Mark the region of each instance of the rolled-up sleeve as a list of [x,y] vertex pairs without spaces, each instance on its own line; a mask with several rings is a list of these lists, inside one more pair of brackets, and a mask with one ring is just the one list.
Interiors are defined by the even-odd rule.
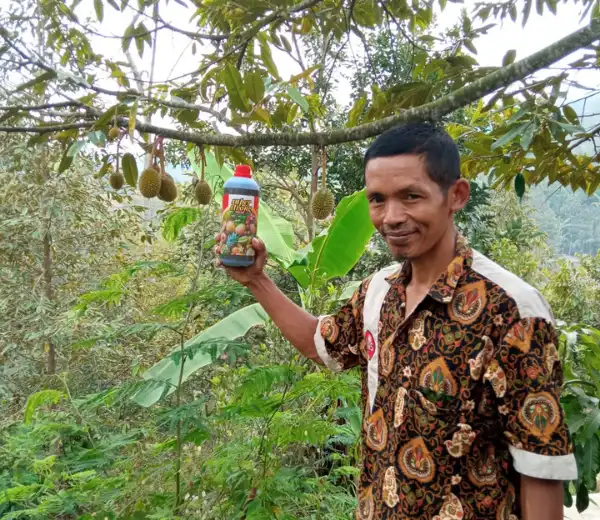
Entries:
[[353,368],[360,363],[361,350],[363,341],[363,324],[362,313],[367,282],[362,282],[350,300],[333,314],[320,316],[314,338],[317,353],[325,365],[332,371],[339,371]]
[[557,349],[557,336],[554,326],[544,318],[528,318],[519,320],[510,326],[483,378],[492,385],[498,401],[498,408],[515,470],[530,477],[555,480],[573,480],[577,478],[577,467],[570,435],[565,420],[565,415],[560,403],[560,391],[563,377]]

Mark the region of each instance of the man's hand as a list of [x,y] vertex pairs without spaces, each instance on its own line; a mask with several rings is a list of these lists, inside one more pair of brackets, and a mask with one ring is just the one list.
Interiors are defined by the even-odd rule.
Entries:
[[217,265],[223,267],[231,278],[244,286],[249,287],[254,283],[261,279],[264,275],[264,267],[266,263],[267,255],[265,244],[260,240],[256,238],[252,238],[252,247],[255,252],[255,260],[254,264],[248,267],[230,267],[222,265],[218,257],[220,253],[222,246],[226,239],[226,236],[223,232],[216,235],[216,243],[214,250],[215,255],[217,255]]

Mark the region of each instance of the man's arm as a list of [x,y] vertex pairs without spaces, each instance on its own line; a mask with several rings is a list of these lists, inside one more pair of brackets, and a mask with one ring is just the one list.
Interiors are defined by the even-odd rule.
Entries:
[[318,363],[322,363],[315,346],[314,337],[318,322],[318,319],[297,305],[282,292],[266,274],[261,273],[261,275],[252,280],[247,286],[275,324],[298,351],[308,358]]
[[[230,277],[248,288],[289,342],[306,357],[318,363],[323,364],[316,350],[314,338],[318,323],[318,319],[297,305],[282,292],[264,272],[267,255],[265,244],[255,238],[252,245],[256,255],[255,262],[251,267],[239,268],[224,267]],[[222,242],[224,238],[220,233],[216,238],[218,244]],[[217,245],[216,253],[220,252]]]
[[559,480],[551,480],[535,478],[520,474],[520,491],[522,520],[563,520],[564,516],[563,496],[564,492],[563,487],[563,482]]

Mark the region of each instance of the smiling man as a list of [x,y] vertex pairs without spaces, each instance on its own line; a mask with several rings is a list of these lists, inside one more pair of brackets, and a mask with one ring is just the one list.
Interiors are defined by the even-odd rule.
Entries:
[[557,340],[552,312],[538,291],[471,248],[454,226],[454,215],[466,205],[469,197],[469,182],[460,178],[460,159],[456,145],[444,130],[428,124],[416,123],[393,128],[376,139],[365,154],[365,180],[371,220],[400,264],[386,268],[363,281],[349,302],[332,315],[315,318],[289,300],[263,272],[266,256],[265,245],[256,240],[256,265],[246,269],[227,269],[230,276],[249,288],[290,342],[304,355],[336,371],[359,366],[362,374],[363,416],[363,450],[357,516],[359,520],[391,519],[447,520],[472,519],[517,520],[557,520],[563,518],[563,481],[577,478],[576,464],[559,399],[562,374],[557,352]]

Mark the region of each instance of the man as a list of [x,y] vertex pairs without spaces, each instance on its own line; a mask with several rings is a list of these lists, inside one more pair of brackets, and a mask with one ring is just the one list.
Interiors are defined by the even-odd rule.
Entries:
[[578,476],[570,438],[559,402],[562,374],[557,352],[557,338],[550,309],[538,291],[469,247],[454,225],[453,216],[466,205],[469,197],[469,182],[460,178],[460,160],[456,145],[443,130],[422,122],[393,128],[376,139],[365,154],[365,181],[371,221],[385,240],[393,256],[404,263],[379,272],[363,282],[349,302],[333,315],[316,318],[291,302],[263,272],[266,256],[264,245],[256,239],[256,264],[247,269],[228,269],[229,276],[248,287],[289,341],[304,355],[334,370],[361,367],[364,411],[363,428],[363,461],[359,485],[357,519],[410,519],[437,520],[465,519],[524,520],[555,520],[563,518],[563,482]]

